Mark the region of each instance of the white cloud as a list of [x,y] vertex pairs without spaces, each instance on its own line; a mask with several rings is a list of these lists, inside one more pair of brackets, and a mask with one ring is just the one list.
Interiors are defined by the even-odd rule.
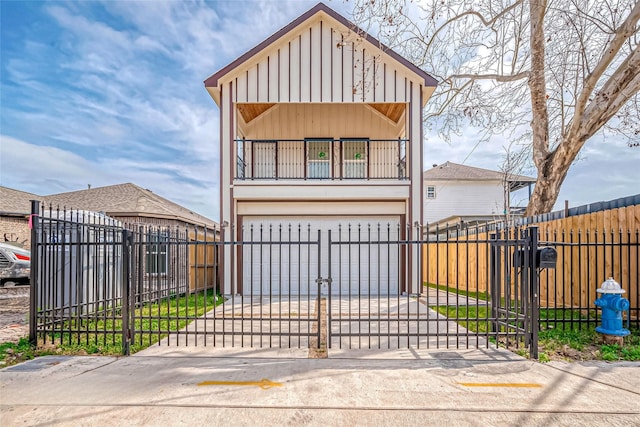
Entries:
[[211,167],[205,163],[195,166],[184,166],[174,163],[162,163],[149,159],[99,158],[95,160],[89,160],[69,151],[55,147],[37,145],[4,135],[0,135],[0,185],[42,195],[85,189],[89,184],[95,187],[130,182],[149,189],[162,196],[210,218],[218,219],[218,190],[215,183],[217,179]]

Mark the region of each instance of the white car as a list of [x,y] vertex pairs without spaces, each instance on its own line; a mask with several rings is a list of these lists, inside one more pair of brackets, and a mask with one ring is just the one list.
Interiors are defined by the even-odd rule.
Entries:
[[11,245],[3,243],[0,243],[0,285],[3,286],[7,284],[30,284],[30,251]]

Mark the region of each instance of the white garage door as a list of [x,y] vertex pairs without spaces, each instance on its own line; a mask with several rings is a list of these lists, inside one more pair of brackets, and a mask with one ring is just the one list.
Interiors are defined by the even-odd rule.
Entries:
[[[319,291],[324,294],[330,291],[335,295],[385,295],[398,293],[400,246],[397,242],[399,238],[399,218],[395,216],[381,217],[333,217],[329,218],[307,217],[244,217],[243,224],[242,265],[244,294],[267,296],[318,295],[318,285],[316,281],[319,275],[325,280],[331,274],[332,282],[330,286],[323,284]],[[333,243],[329,246],[329,234]],[[318,231],[320,238],[318,245]]]

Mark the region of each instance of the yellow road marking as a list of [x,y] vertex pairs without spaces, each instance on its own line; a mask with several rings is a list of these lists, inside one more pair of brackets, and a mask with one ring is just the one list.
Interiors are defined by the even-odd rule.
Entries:
[[206,381],[196,384],[199,386],[219,385],[238,386],[257,386],[263,389],[268,389],[274,387],[281,387],[283,383],[273,382],[266,378],[259,381]]
[[541,384],[533,383],[457,383],[457,384],[468,387],[511,387],[532,388],[541,388],[542,386]]

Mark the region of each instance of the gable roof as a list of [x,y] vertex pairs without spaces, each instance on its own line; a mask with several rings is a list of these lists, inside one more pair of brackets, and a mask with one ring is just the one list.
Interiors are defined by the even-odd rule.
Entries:
[[131,183],[121,184],[42,196],[5,187],[0,186],[0,214],[7,216],[28,216],[31,212],[31,200],[37,200],[46,205],[50,205],[97,212],[103,212],[109,216],[136,216],[154,218],[176,219],[193,225],[205,225],[211,227],[217,226],[216,222],[162,197],[148,190]]
[[[433,168],[423,172],[423,180],[446,181],[502,181],[504,176],[503,172],[495,171],[481,168],[458,164],[448,161],[440,165],[435,165]],[[531,177],[512,174],[507,177],[512,191],[526,186],[531,183],[535,183],[536,179]]]
[[93,188],[77,191],[55,194],[46,196],[47,203],[57,204],[85,210],[105,212],[108,216],[127,216],[160,217],[170,219],[177,219],[187,223],[200,225],[215,226],[215,222],[180,205],[166,199],[148,190],[131,183],[127,183]]
[[363,30],[329,7],[322,3],[318,4],[275,33],[253,48],[205,80],[204,83],[205,87],[217,87],[220,78],[229,73],[274,43],[288,33],[315,15],[323,12],[348,28],[352,29],[370,43],[381,48],[391,57],[422,78],[426,87],[435,87],[438,83],[433,77],[394,51]]
[[7,187],[0,186],[0,214],[7,215],[29,215],[31,212],[31,200],[38,200],[42,201],[44,198],[35,194],[12,189]]

